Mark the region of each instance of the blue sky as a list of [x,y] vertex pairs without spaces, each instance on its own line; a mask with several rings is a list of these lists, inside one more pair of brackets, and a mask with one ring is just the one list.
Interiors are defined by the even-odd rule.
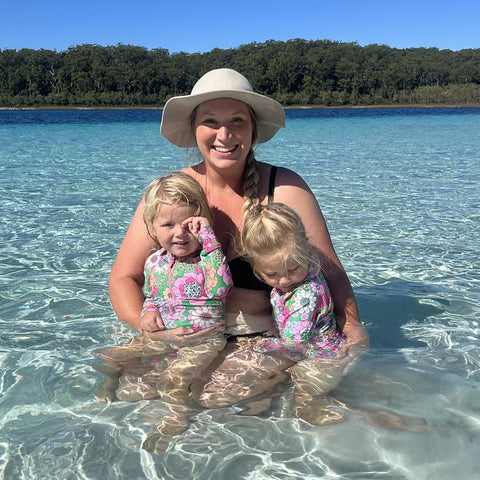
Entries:
[[249,43],[300,38],[311,40],[325,39],[343,42],[356,42],[362,46],[375,43],[398,48],[423,47],[457,50],[468,48],[480,48],[480,0],[404,0],[400,1],[382,0],[275,0],[206,1],[198,0],[15,0],[2,0],[0,11],[0,49],[40,48],[62,51],[71,46],[88,43],[103,45],[129,44],[149,48],[165,48],[172,53],[181,51],[190,53],[210,51],[214,48],[230,48]]

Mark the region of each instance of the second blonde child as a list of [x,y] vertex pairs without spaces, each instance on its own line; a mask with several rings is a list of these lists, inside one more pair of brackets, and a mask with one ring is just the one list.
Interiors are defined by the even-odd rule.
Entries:
[[280,337],[256,339],[250,347],[255,351],[276,356],[285,356],[297,363],[287,369],[295,386],[295,415],[311,423],[320,425],[341,420],[342,416],[330,408],[327,393],[337,385],[343,374],[342,363],[334,360],[345,338],[344,334],[337,328],[332,297],[321,271],[320,256],[309,243],[302,221],[292,209],[281,203],[271,203],[252,209],[247,213],[241,239],[243,254],[249,259],[256,274],[272,288],[270,297],[276,326]]
[[333,302],[325,279],[322,274],[319,256],[307,239],[305,229],[299,217],[291,208],[279,203],[270,203],[251,210],[247,215],[242,233],[242,251],[251,263],[256,275],[273,288],[271,292],[271,301],[275,322],[279,332],[279,338],[263,339],[255,349],[264,352],[283,350],[285,354],[298,361],[304,358],[333,358],[345,338],[336,325]]

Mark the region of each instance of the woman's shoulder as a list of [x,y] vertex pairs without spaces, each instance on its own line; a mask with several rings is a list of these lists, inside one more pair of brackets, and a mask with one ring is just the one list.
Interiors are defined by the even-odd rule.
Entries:
[[288,168],[264,162],[257,162],[258,164],[259,174],[261,178],[270,178],[271,173],[273,168],[275,171],[275,186],[289,186],[306,187],[307,185],[301,176],[294,171]]
[[262,162],[258,162],[259,185],[258,192],[259,197],[263,203],[267,197],[271,200],[288,204],[291,198],[303,193],[310,193],[310,189],[302,177],[292,170],[288,168]]

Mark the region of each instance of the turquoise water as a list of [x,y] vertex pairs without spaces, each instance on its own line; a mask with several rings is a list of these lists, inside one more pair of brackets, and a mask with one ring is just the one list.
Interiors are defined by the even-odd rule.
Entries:
[[[107,275],[144,186],[156,176],[185,166],[185,153],[167,143],[159,134],[160,110],[0,111],[0,478],[5,479],[272,479],[471,479],[478,475],[480,439],[480,276],[478,258],[480,239],[480,109],[375,109],[287,110],[287,128],[256,152],[258,159],[290,167],[304,176],[319,199],[338,253],[353,283],[363,320],[371,337],[371,349],[333,392],[335,398],[353,408],[344,411],[346,421],[320,428],[294,418],[291,409],[291,389],[288,385],[269,411],[259,417],[239,416],[237,407],[200,411],[192,427],[158,456],[139,448],[158,417],[167,411],[159,400],[99,405],[93,398],[101,376],[91,368],[93,350],[130,339],[132,332],[114,318],[107,296]],[[385,428],[360,412],[386,410],[407,417],[424,418],[429,428],[422,433]]]

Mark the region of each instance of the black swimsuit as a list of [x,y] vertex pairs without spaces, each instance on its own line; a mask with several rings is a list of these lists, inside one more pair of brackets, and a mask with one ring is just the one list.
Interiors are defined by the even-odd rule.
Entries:
[[[271,287],[256,277],[250,264],[244,257],[236,257],[228,262],[232,276],[234,284],[237,287],[254,290],[271,290]],[[270,172],[268,191],[268,203],[272,202],[274,198],[275,180],[277,168],[276,166],[272,166]]]

